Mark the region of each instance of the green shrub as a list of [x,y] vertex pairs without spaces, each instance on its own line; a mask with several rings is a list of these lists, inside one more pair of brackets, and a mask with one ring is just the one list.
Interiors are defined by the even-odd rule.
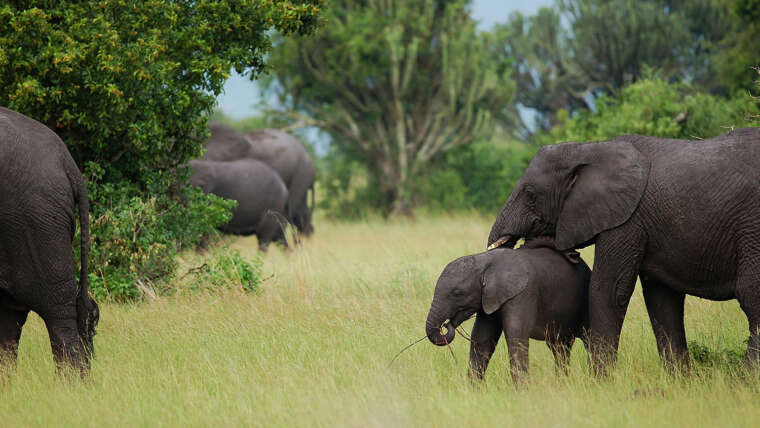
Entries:
[[321,159],[317,159],[317,167],[319,171],[317,178],[317,206],[330,219],[347,219],[352,220],[363,219],[380,212],[379,200],[381,196],[377,185],[373,182],[364,165],[343,155],[332,147],[327,156]]
[[435,211],[448,211],[460,209],[474,209],[485,212],[494,212],[501,207],[537,150],[537,146],[517,142],[497,143],[490,141],[479,141],[451,150],[438,159],[432,172],[417,184],[417,201]]
[[250,261],[243,259],[237,250],[222,249],[210,262],[204,264],[200,268],[196,270],[194,288],[199,289],[212,290],[219,287],[228,289],[238,287],[247,292],[255,292],[259,290],[262,282],[262,260],[258,257]]
[[91,209],[91,220],[90,285],[96,297],[124,301],[140,297],[139,283],[154,288],[160,285],[153,282],[170,280],[176,266],[174,256],[184,248],[192,248],[214,231],[217,226],[226,222],[231,218],[231,210],[237,203],[204,193],[198,188],[181,186],[177,189],[179,195],[157,192],[152,196],[143,194],[137,185],[125,182],[97,184],[100,169],[94,164],[89,164],[88,169],[91,174],[88,186],[91,199],[98,201]]
[[570,118],[565,111],[558,115],[559,124],[547,133],[540,135],[537,140],[543,144],[549,144],[566,141],[586,141],[603,140],[619,135],[632,133],[669,138],[695,139],[709,138],[733,129],[750,125],[751,116],[759,110],[746,94],[738,93],[735,97],[728,99],[704,93],[687,84],[681,83],[669,83],[655,77],[649,77],[623,88],[617,96],[601,96],[596,102],[596,111],[582,110]]
[[746,349],[746,343],[743,345],[738,343],[731,347],[727,346],[720,346],[715,349],[699,343],[695,341],[689,341],[688,346],[692,360],[698,364],[706,367],[719,369],[727,371],[731,371],[739,369],[744,358],[744,349]]

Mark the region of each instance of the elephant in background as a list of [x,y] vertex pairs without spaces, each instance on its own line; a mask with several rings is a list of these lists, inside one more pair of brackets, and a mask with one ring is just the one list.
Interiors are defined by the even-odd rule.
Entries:
[[[87,279],[89,242],[88,196],[84,179],[63,142],[55,133],[42,124],[17,112],[0,107],[0,358],[4,363],[15,364],[20,337],[29,311],[34,311],[43,319],[47,328],[55,361],[59,369],[66,366],[78,369],[83,375],[89,372],[96,326],[99,319],[98,304],[90,297]],[[76,278],[76,266],[72,251],[73,240],[77,218],[81,227],[80,242],[81,266],[79,284]]]
[[[275,130],[261,130],[244,134],[222,123],[210,123],[211,136],[205,143],[206,151],[202,158],[203,160],[228,161],[247,158],[256,159],[268,165],[278,173],[287,187],[289,195],[287,217],[301,233],[307,236],[313,234],[312,214],[314,203],[314,186],[316,171],[312,160],[305,148],[296,138],[284,132]],[[311,190],[311,207],[309,206],[308,197],[309,190]]]
[[455,329],[473,314],[477,314],[471,335],[470,358],[470,376],[482,380],[502,332],[507,342],[513,381],[518,384],[529,372],[529,339],[545,340],[553,354],[558,369],[564,371],[569,363],[570,351],[576,337],[584,339],[587,323],[588,287],[591,271],[575,251],[563,254],[553,249],[528,243],[516,250],[502,248],[460,258],[448,264],[438,279],[426,324],[426,333],[429,340],[439,346],[449,345],[455,337]]
[[[312,214],[314,203],[314,187],[316,172],[312,159],[300,141],[290,134],[276,130],[266,129],[253,132],[246,133],[245,136],[251,144],[250,156],[263,162],[275,169],[282,178],[288,189],[289,195],[289,217],[299,231],[308,237],[313,233]],[[308,202],[308,194],[311,190],[311,208]]]
[[263,252],[271,241],[281,242],[287,249],[287,243],[283,227],[279,222],[278,215],[283,216],[287,209],[288,192],[280,176],[271,168],[262,162],[252,159],[244,159],[226,162],[202,160],[196,159],[188,163],[191,170],[190,184],[201,188],[206,193],[210,193],[228,199],[237,200],[238,206],[234,209],[232,219],[220,228],[225,232],[240,235],[256,234],[259,241],[259,247]]
[[637,275],[641,278],[644,300],[655,335],[659,353],[668,367],[688,367],[689,361],[684,326],[684,302],[686,294],[712,300],[737,299],[749,322],[749,339],[745,362],[752,367],[758,364],[760,343],[760,128],[749,128],[733,131],[710,139],[693,141],[655,138],[637,135],[626,135],[600,142],[558,144],[541,148],[527,168],[494,223],[488,239],[489,248],[504,246],[512,248],[519,237],[549,236],[560,250],[595,245],[595,262],[589,294],[590,344],[592,359],[597,373],[604,373],[607,364],[615,361],[621,329]]

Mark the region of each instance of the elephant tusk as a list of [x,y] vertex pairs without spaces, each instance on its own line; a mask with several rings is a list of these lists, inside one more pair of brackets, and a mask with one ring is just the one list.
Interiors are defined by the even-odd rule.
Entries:
[[501,246],[507,242],[511,238],[510,235],[505,235],[500,238],[496,241],[490,245],[488,246],[487,251],[489,251],[497,248]]

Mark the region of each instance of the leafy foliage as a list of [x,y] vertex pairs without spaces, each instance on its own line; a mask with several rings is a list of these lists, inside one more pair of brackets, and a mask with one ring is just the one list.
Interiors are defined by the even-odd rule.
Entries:
[[202,265],[201,269],[198,269],[195,275],[196,279],[195,283],[197,287],[209,290],[216,288],[239,288],[247,292],[254,292],[259,290],[263,280],[262,275],[262,261],[260,257],[256,257],[250,261],[243,258],[238,250],[223,249],[207,264]]
[[424,204],[434,211],[450,211],[460,209],[473,209],[485,212],[496,212],[507,198],[537,150],[537,146],[517,142],[501,143],[486,140],[482,140],[452,150],[444,154],[436,163],[435,167],[430,174],[419,181],[419,192],[420,204]]
[[541,143],[546,144],[563,141],[584,141],[601,140],[628,133],[633,133],[670,138],[696,139],[712,137],[732,129],[750,125],[751,116],[758,112],[757,106],[745,95],[739,95],[732,99],[726,99],[701,92],[691,85],[680,83],[672,84],[655,77],[649,77],[623,88],[617,97],[604,95],[597,100],[596,111],[582,110],[571,116],[565,111],[559,113],[559,125],[538,138]]
[[384,212],[409,213],[414,183],[425,171],[426,165],[438,154],[472,141],[490,131],[495,124],[514,122],[514,86],[510,80],[508,62],[494,59],[492,37],[478,33],[463,1],[384,1],[334,0],[327,12],[329,24],[313,38],[286,40],[273,54],[274,74],[270,89],[279,93],[281,101],[288,109],[286,116],[305,125],[314,125],[329,134],[336,149],[345,159],[362,164],[373,186],[377,187],[375,205]]
[[93,242],[93,288],[98,295],[123,300],[138,295],[134,283],[169,277],[174,268],[172,257],[174,251],[197,240],[227,218],[231,204],[182,188],[188,171],[181,167],[187,160],[200,154],[202,141],[206,136],[206,119],[231,69],[256,75],[265,70],[264,57],[272,48],[269,29],[274,28],[287,35],[308,33],[316,28],[322,0],[285,1],[217,0],[124,0],[76,1],[19,0],[0,4],[0,104],[39,120],[59,134],[89,181]]
[[756,75],[750,68],[760,65],[760,19],[760,0],[729,0],[732,22],[732,29],[726,36],[722,44],[723,49],[715,57],[714,61],[717,65],[718,76],[722,82],[734,89],[748,90],[754,88]]
[[688,346],[691,358],[699,365],[722,370],[729,372],[737,370],[740,367],[743,360],[746,347],[746,343],[736,343],[731,346],[724,345],[714,349],[695,341],[689,341]]
[[[176,268],[175,255],[184,248],[193,248],[219,225],[229,221],[236,202],[222,199],[210,194],[204,194],[198,187],[180,187],[180,198],[158,191],[154,196],[142,197],[137,185],[126,182],[94,184],[99,181],[96,175],[88,181],[88,191],[91,199],[98,202],[91,216],[91,239],[93,243],[90,253],[89,285],[96,297],[119,301],[126,301],[142,297],[145,287],[153,288],[154,281],[171,278]],[[89,171],[99,171],[97,166],[91,165]]]
[[272,48],[267,29],[274,27],[286,33],[311,30],[314,26],[320,0],[303,1],[296,6],[287,1],[271,2],[265,7],[245,0],[191,2],[167,0],[128,1],[120,0],[50,2],[29,0],[0,6],[0,103],[41,121],[61,135],[80,166],[95,161],[103,169],[106,182],[126,179],[144,186],[157,178],[154,172],[168,170],[199,154],[205,131],[206,117],[232,68],[257,74],[264,69],[264,55]]

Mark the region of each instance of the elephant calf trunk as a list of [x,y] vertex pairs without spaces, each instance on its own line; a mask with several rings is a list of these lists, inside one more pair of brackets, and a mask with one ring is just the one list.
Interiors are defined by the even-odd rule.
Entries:
[[[429,340],[434,344],[438,346],[443,346],[452,343],[455,337],[455,328],[450,320],[445,323],[443,318],[434,316],[431,312],[426,323],[426,333]],[[442,333],[444,328],[446,329],[446,334]]]

